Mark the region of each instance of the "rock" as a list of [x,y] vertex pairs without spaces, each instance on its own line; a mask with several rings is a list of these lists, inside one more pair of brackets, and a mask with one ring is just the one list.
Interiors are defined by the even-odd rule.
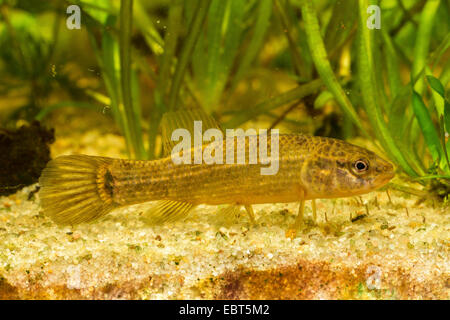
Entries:
[[25,125],[16,130],[10,130],[0,129],[0,195],[9,195],[24,187],[37,182],[41,172],[46,165],[50,158],[49,144],[54,143],[54,130],[43,128],[39,122],[35,121],[27,126]]

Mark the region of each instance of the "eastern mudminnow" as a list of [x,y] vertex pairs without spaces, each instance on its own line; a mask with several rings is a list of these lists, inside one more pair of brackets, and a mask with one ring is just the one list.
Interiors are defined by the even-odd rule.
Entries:
[[369,192],[386,184],[394,175],[393,166],[372,152],[343,141],[329,138],[290,134],[279,136],[279,169],[276,175],[261,175],[260,169],[263,164],[174,164],[170,156],[161,159],[148,161],[128,160],[81,155],[61,156],[49,162],[40,179],[41,188],[40,195],[43,211],[59,224],[75,224],[94,220],[108,213],[115,208],[155,200],[161,200],[153,213],[155,220],[168,221],[183,217],[195,206],[199,204],[217,205],[222,204],[237,204],[245,206],[252,219],[251,204],[301,202],[299,217],[303,214],[304,200],[354,196]]

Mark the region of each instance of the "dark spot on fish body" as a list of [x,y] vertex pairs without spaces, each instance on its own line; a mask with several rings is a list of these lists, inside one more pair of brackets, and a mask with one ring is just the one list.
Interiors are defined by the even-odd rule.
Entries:
[[122,168],[126,170],[133,170],[134,168],[134,163],[132,161],[128,161],[122,160],[121,163]]
[[328,169],[329,167],[329,161],[323,158],[318,158],[318,159],[314,161],[313,165],[315,168],[322,169]]
[[152,190],[161,197],[165,198],[166,197],[169,195],[169,189],[166,181],[155,181],[150,184],[149,189]]
[[337,160],[336,163],[338,168],[344,168],[346,167],[346,163],[342,161]]
[[327,189],[332,185],[333,181],[333,176],[330,172],[329,174],[324,175],[323,186],[325,191]]
[[303,146],[304,148],[307,141],[307,138],[303,136],[298,136],[296,140],[296,142],[299,146],[303,148]]
[[114,179],[110,171],[108,170],[106,170],[104,177],[104,187],[107,194],[112,198],[114,193],[114,189],[113,191],[114,185]]
[[375,165],[375,169],[376,173],[381,173],[385,171],[387,170],[383,167],[384,168],[376,166]]

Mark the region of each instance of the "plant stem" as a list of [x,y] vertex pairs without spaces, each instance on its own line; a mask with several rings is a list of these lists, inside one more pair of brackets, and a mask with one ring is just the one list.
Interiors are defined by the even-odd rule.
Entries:
[[149,149],[148,153],[149,159],[156,159],[156,139],[158,134],[160,122],[163,114],[167,108],[167,90],[169,82],[171,67],[174,60],[176,47],[179,34],[181,30],[181,24],[183,9],[180,1],[174,1],[169,10],[168,28],[164,40],[164,52],[161,59],[161,65],[155,92],[154,95],[154,108],[151,113],[150,118],[149,131],[148,133]]
[[177,65],[172,84],[169,97],[168,110],[172,111],[176,109],[176,105],[184,75],[185,72],[194,48],[201,31],[201,28],[206,18],[211,1],[212,0],[199,0],[193,20],[189,28],[188,36],[182,50],[180,58]]
[[287,39],[289,44],[291,55],[292,53],[293,64],[296,70],[297,76],[301,77],[303,73],[302,63],[302,59],[300,53],[292,35],[292,32],[295,28],[291,23],[284,9],[279,0],[274,0],[274,4],[279,17]]
[[130,132],[130,136],[133,147],[133,158],[144,159],[146,156],[142,140],[142,135],[140,123],[140,113],[138,112],[138,108],[133,108],[132,90],[131,87],[132,83],[131,72],[131,39],[133,15],[133,0],[121,0],[120,17],[120,32],[119,36],[120,58],[121,81],[123,104],[125,110],[126,118]]

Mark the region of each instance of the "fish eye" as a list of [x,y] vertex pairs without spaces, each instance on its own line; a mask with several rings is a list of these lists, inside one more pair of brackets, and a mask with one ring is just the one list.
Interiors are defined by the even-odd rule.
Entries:
[[367,160],[363,159],[357,159],[353,164],[353,168],[356,173],[362,173],[368,170],[369,168],[369,164]]

